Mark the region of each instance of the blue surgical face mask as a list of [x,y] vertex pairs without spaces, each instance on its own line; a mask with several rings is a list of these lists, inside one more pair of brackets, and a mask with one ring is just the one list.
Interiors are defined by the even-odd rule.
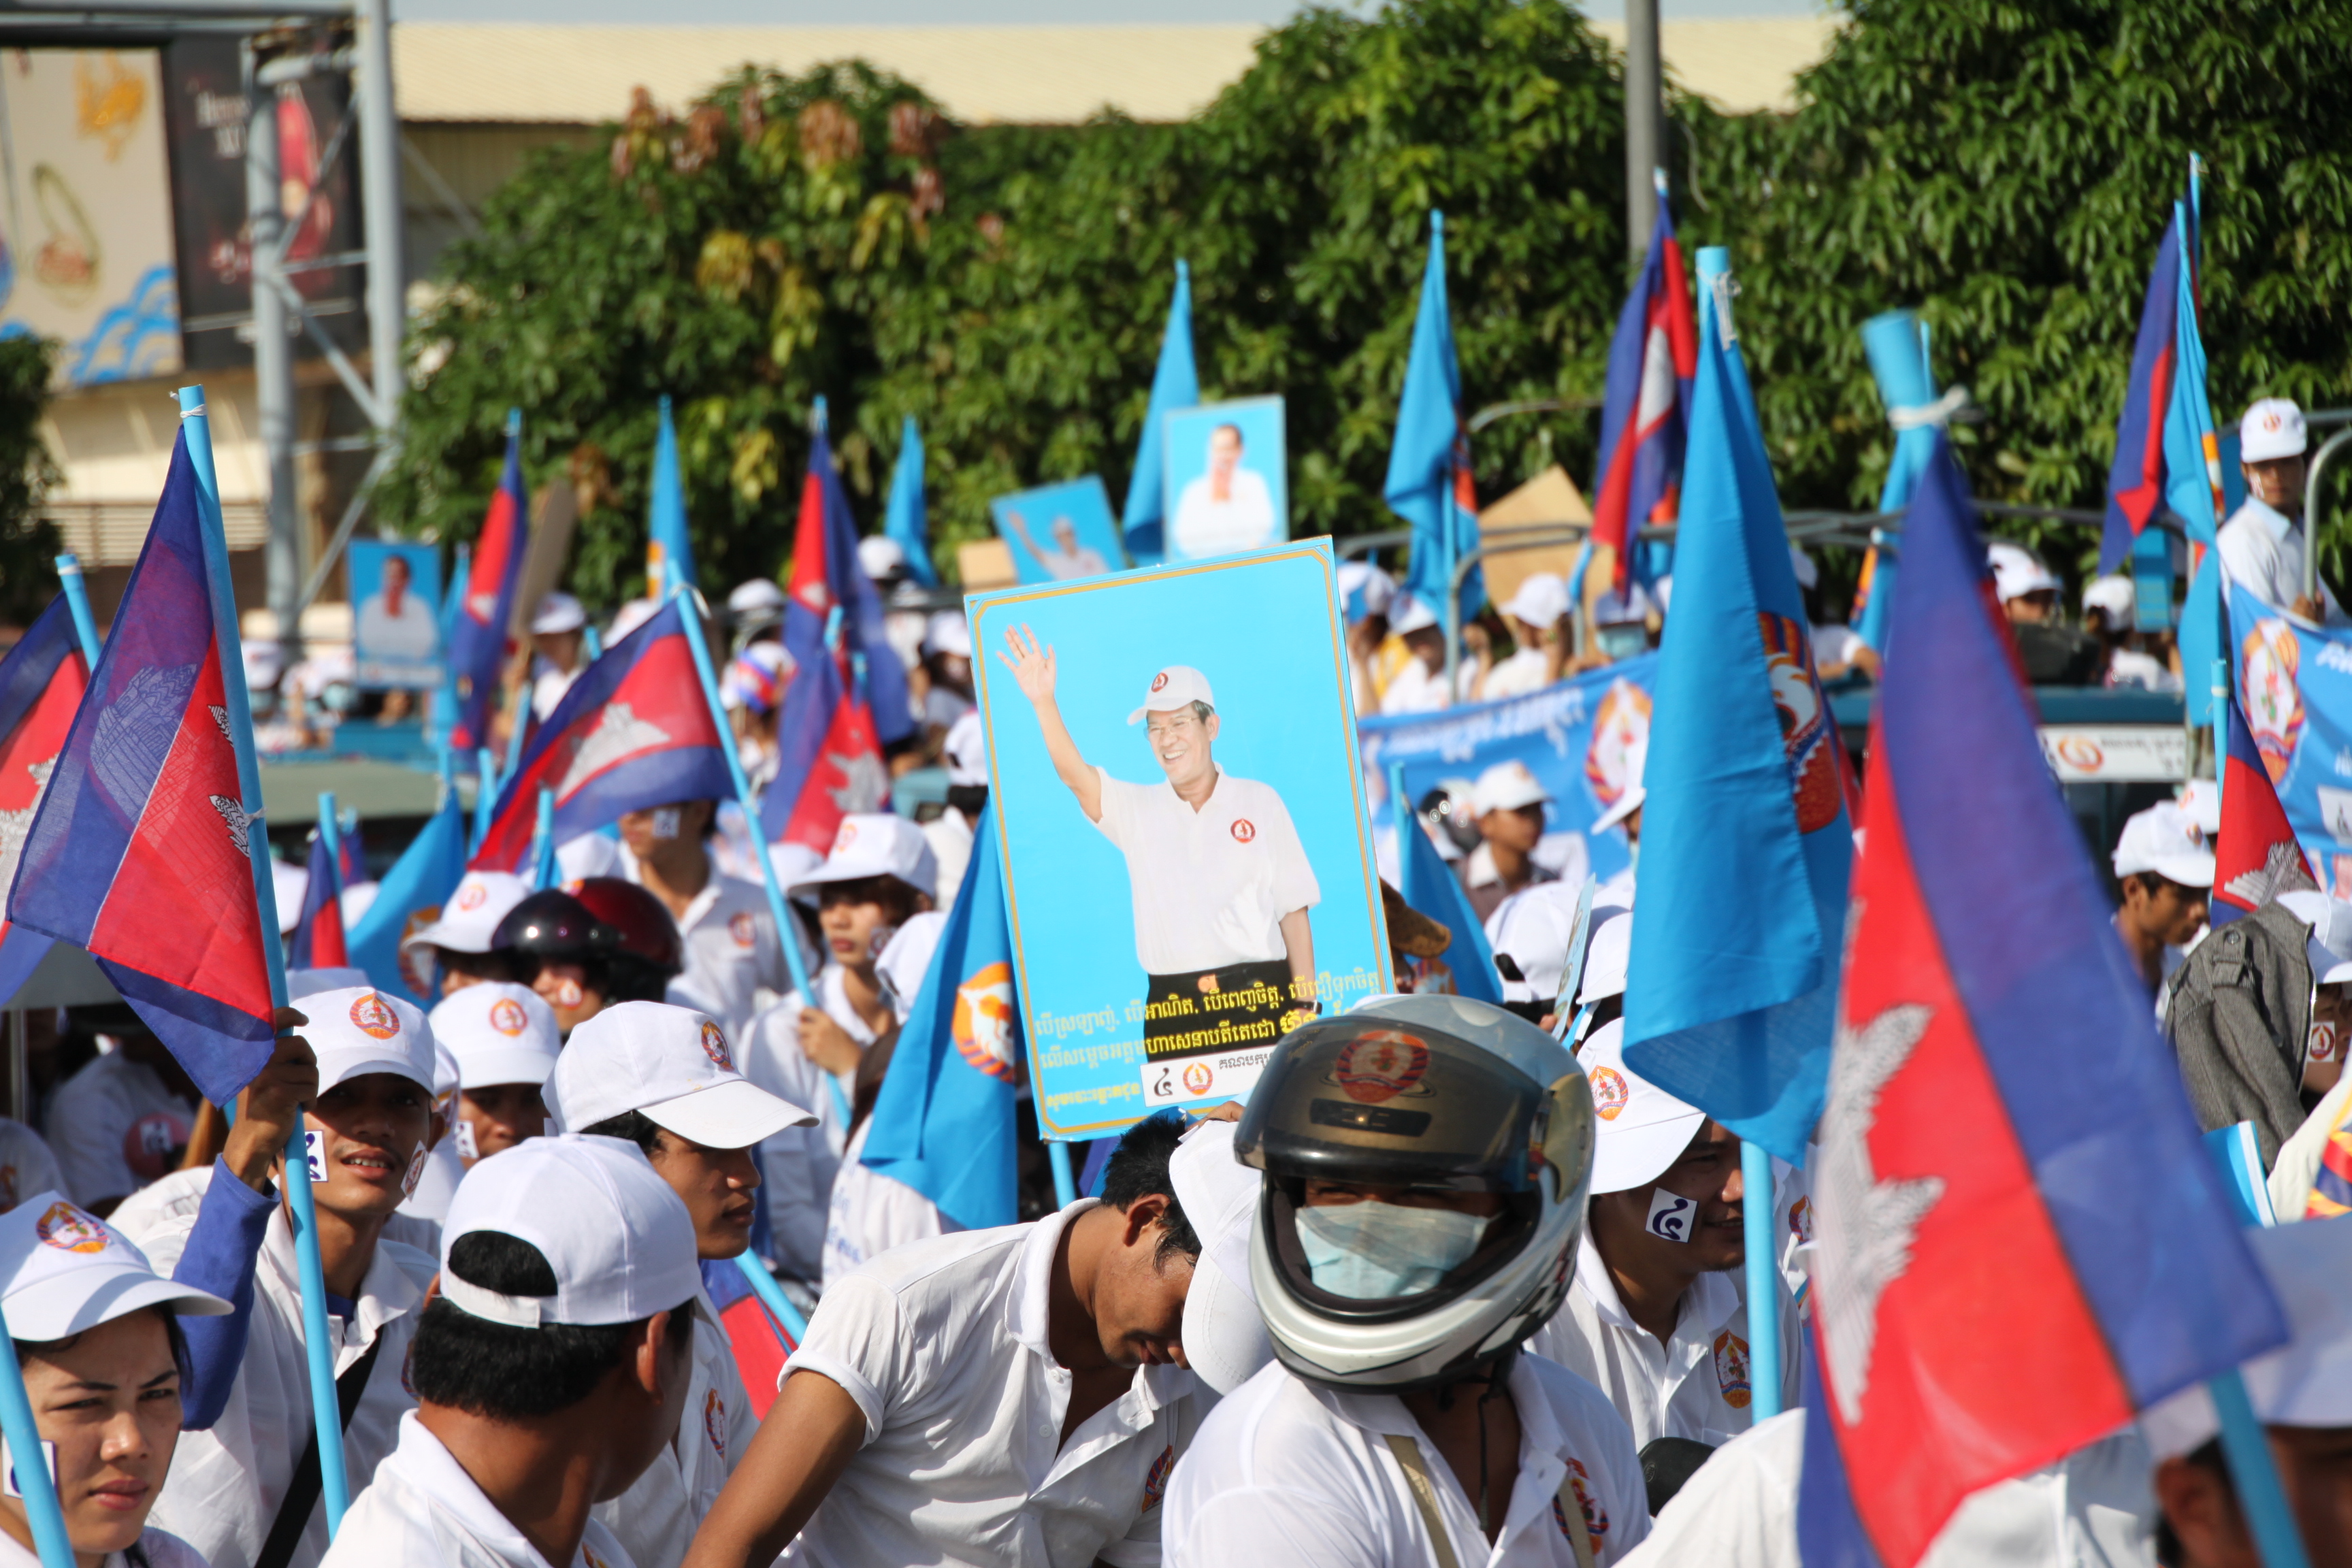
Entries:
[[1343,1205],[1306,1207],[1297,1210],[1297,1228],[1315,1286],[1334,1295],[1356,1300],[1389,1300],[1426,1291],[1475,1252],[1493,1218],[1444,1208],[1395,1205],[1373,1200]]

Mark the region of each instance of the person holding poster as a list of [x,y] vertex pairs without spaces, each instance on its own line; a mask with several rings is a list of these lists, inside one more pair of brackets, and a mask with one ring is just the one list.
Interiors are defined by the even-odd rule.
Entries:
[[1276,510],[1270,490],[1262,475],[1240,467],[1244,451],[1244,435],[1236,423],[1215,425],[1208,442],[1208,470],[1183,486],[1169,532],[1174,553],[1181,557],[1201,557],[1255,548],[1274,541],[1276,530]]
[[1128,724],[1142,722],[1164,779],[1150,785],[1118,780],[1085,760],[1057,709],[1055,655],[1025,626],[1009,629],[1001,658],[1035,712],[1054,768],[1087,816],[1125,856],[1130,882],[1138,962],[1148,976],[1143,1032],[1146,1058],[1167,1076],[1193,1068],[1175,1059],[1272,1041],[1318,1008],[1310,909],[1320,900],[1320,889],[1286,807],[1275,789],[1220,772],[1212,752],[1221,727],[1210,685],[1195,668],[1175,664],[1159,669]]

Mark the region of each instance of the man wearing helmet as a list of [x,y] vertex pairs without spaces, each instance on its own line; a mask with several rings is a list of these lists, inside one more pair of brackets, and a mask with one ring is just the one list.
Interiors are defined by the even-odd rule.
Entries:
[[1506,1563],[1574,1568],[1614,1563],[1648,1531],[1649,1518],[1638,1459],[1626,1424],[1591,1384],[1518,1347],[1559,1306],[1583,1223],[1594,1142],[1591,1094],[1572,1057],[1542,1032],[1504,1009],[1452,995],[1395,997],[1294,1030],[1276,1048],[1236,1129],[1235,1155],[1266,1174],[1251,1241],[1250,1279],[1277,1358],[1214,1409],[1170,1484],[1162,1537],[1171,1568],[1219,1568],[1260,1562],[1332,1568]]
[[493,939],[493,952],[504,953],[518,983],[530,986],[552,1010],[562,1035],[602,1010],[608,999],[592,984],[604,960],[619,947],[618,932],[595,917],[578,899],[555,888],[531,894],[515,906],[500,923]]

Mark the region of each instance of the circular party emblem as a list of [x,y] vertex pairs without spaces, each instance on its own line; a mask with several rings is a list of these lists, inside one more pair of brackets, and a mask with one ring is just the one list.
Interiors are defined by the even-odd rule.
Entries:
[[69,1203],[58,1202],[51,1205],[36,1223],[37,1236],[43,1244],[58,1249],[79,1254],[92,1254],[104,1250],[109,1241],[108,1233],[101,1223]]
[[1253,842],[1256,835],[1256,830],[1253,823],[1246,819],[1236,819],[1233,824],[1231,829],[1233,837],[1239,843],[1247,844]]
[[1360,1103],[1378,1104],[1412,1090],[1426,1072],[1430,1056],[1424,1041],[1401,1031],[1384,1030],[1370,1033],[1349,1043],[1339,1055],[1334,1070],[1336,1080],[1349,1098]]
[[374,990],[362,992],[350,1006],[350,1018],[354,1026],[375,1039],[389,1039],[400,1033],[401,1022],[392,1005]]
[[1167,672],[1163,670],[1155,675],[1150,688],[1150,692],[1156,693],[1163,689],[1168,683],[1169,676]]
[[707,1057],[722,1070],[732,1070],[727,1042],[721,1030],[713,1021],[705,1018],[700,1025],[699,1037],[701,1046]]
[[528,1027],[528,1016],[518,1001],[510,997],[500,999],[494,1003],[489,1013],[489,1022],[497,1031],[510,1037],[520,1037]]
[[950,1037],[961,1057],[972,1068],[1005,1084],[1017,1081],[1014,1049],[1014,1011],[1013,977],[1009,963],[997,963],[984,965],[958,987],[950,1022]]
[[748,949],[753,946],[756,939],[756,924],[754,916],[750,911],[740,911],[730,918],[729,928],[732,939],[739,947]]
[[469,881],[459,889],[454,901],[457,909],[464,910],[470,910],[479,907],[487,899],[487,889],[483,883]]
[[1186,1066],[1182,1075],[1182,1079],[1188,1093],[1195,1096],[1206,1094],[1213,1084],[1213,1070],[1206,1062],[1195,1061]]
[[1614,1069],[1604,1065],[1595,1067],[1589,1077],[1597,1116],[1605,1121],[1613,1121],[1624,1109],[1630,1098],[1629,1088],[1623,1077]]

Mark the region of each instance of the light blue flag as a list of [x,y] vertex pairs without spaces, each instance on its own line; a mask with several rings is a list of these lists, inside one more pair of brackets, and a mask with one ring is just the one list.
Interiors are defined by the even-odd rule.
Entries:
[[1192,340],[1189,264],[1179,259],[1175,289],[1171,304],[1121,520],[1121,529],[1129,558],[1138,566],[1155,564],[1164,559],[1164,415],[1200,404],[1200,389]]
[[1626,1061],[1640,1074],[1786,1160],[1800,1161],[1823,1100],[1852,851],[1835,724],[1819,684],[1781,516],[1730,313],[1727,252],[1716,247],[1700,251],[1699,363],[1680,513],[1675,602],[1661,650],[1647,752],[1638,912],[1633,930],[1625,1014]]
[[[1466,433],[1461,411],[1461,387],[1446,291],[1443,214],[1432,211],[1429,248],[1384,490],[1390,507],[1414,532],[1403,587],[1443,619],[1453,572],[1462,556],[1478,548],[1479,534]],[[1482,573],[1474,569],[1463,582],[1461,610],[1465,620],[1486,603]]]
[[863,1161],[929,1197],[945,1215],[970,1230],[1013,1224],[1018,1220],[1015,1108],[1023,1050],[993,810],[987,808],[975,827],[971,858],[877,1093]]
[[[1917,417],[1934,405],[1937,396],[1929,363],[1927,329],[1908,310],[1885,312],[1867,321],[1862,330],[1866,356],[1891,422],[1897,424],[1895,446],[1879,501],[1879,511],[1889,512],[1906,507],[1918,476],[1934,447],[1938,426]],[[1899,564],[1899,547],[1891,537],[1874,540],[1868,563],[1868,596],[1855,631],[1873,649],[1884,652]]]
[[400,945],[413,914],[434,918],[463,877],[468,844],[467,825],[455,789],[446,789],[441,805],[383,879],[374,902],[347,934],[346,948],[351,963],[364,970],[374,986],[428,1010],[434,1002],[417,995],[407,984],[399,963]]
[[[2214,492],[2217,482],[2228,492],[2240,477],[2234,461],[2223,462],[2223,443],[2214,426],[2208,387],[2208,363],[2199,327],[2196,296],[2196,225],[2185,204],[2176,204],[2176,221],[2191,237],[2178,274],[2174,344],[2176,363],[2163,434],[2167,478],[2166,506],[2181,521],[2191,546],[2204,546],[2190,580],[2179,632],[2189,723],[2201,727],[2211,723],[2210,683],[2204,674],[2222,654],[2219,560],[2214,546],[2221,519],[2217,513]],[[2142,616],[2139,626],[2155,625],[2152,616]]]
[[1500,1005],[1504,1001],[1498,972],[1482,925],[1460,883],[1411,810],[1411,803],[1402,796],[1402,767],[1391,767],[1391,798],[1404,806],[1399,819],[1402,898],[1410,908],[1446,927],[1452,935],[1451,944],[1439,960],[1450,973],[1452,993]]
[[937,588],[940,582],[929,544],[925,482],[925,448],[913,415],[903,416],[901,443],[887,506],[884,534],[900,546],[911,578],[924,588]]
[[654,465],[649,520],[647,569],[648,594],[662,599],[677,587],[698,587],[688,526],[687,509],[670,399],[665,395],[660,402],[660,423]]

